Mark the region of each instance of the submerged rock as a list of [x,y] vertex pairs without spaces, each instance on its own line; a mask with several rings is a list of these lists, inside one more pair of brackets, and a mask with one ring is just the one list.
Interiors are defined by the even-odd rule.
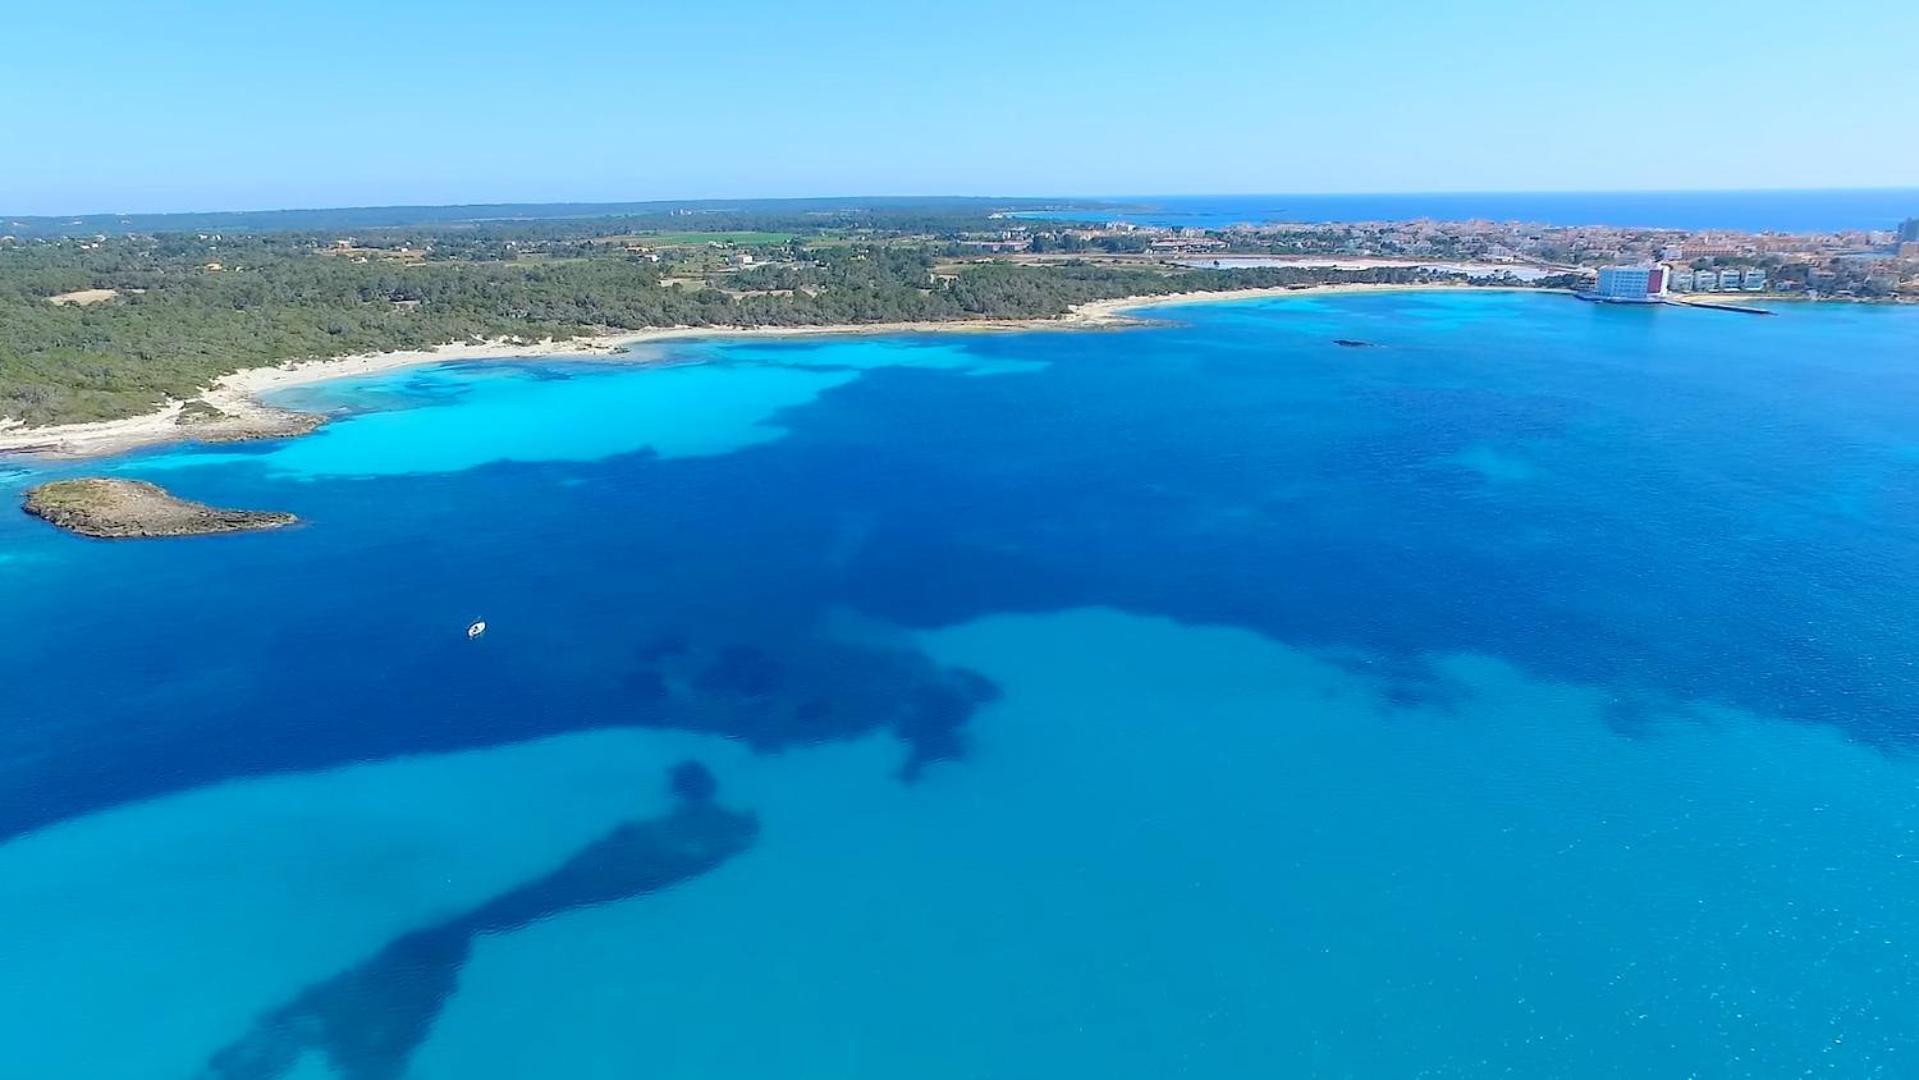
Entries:
[[542,876],[525,882],[473,908],[391,940],[375,954],[325,980],[307,987],[285,1004],[260,1016],[243,1036],[214,1054],[196,1080],[278,1080],[292,1072],[311,1051],[320,1053],[340,1080],[399,1080],[454,992],[477,938],[514,931],[561,914],[654,893],[710,871],[747,850],[757,837],[758,821],[752,813],[727,809],[713,801],[718,783],[704,766],[689,760],[669,772],[675,806],[661,817],[622,822]]
[[1378,347],[1376,343],[1355,339],[1339,338],[1341,339],[1334,339],[1333,343],[1337,346],[1351,348],[1367,348]]
[[808,634],[746,642],[712,641],[669,632],[641,648],[622,682],[635,708],[632,719],[641,726],[715,733],[745,742],[758,751],[771,752],[861,737],[873,731],[890,731],[907,749],[900,770],[901,779],[916,780],[931,763],[961,759],[965,752],[964,726],[979,706],[998,697],[998,688],[978,672],[938,665],[917,652]]
[[27,491],[24,511],[63,529],[84,536],[107,539],[179,537],[275,528],[295,523],[298,519],[290,513],[215,508],[176,497],[156,485],[142,481],[104,478],[86,478],[49,482]]

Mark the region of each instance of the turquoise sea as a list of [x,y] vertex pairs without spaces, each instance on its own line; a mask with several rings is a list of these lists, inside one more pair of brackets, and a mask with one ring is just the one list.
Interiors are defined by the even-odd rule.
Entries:
[[1298,298],[1162,308],[1152,329],[674,343],[611,361],[457,363],[299,389],[286,401],[336,416],[319,434],[289,442],[161,449],[82,466],[0,463],[0,498],[50,476],[106,470],[217,504],[298,512],[287,532],[145,543],[90,543],[11,513],[0,524],[0,1077],[355,1080],[1327,1077],[1905,1077],[1919,1066],[1919,310],[1782,304],[1772,319],[1491,291]]

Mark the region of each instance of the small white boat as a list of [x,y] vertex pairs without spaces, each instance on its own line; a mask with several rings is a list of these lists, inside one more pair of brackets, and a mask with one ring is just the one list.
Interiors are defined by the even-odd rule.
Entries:
[[477,620],[470,625],[467,630],[467,637],[470,639],[476,639],[486,633],[487,625],[484,620]]

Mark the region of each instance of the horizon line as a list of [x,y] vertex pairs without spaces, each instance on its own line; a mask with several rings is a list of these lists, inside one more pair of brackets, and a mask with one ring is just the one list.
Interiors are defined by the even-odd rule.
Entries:
[[1847,187],[1636,188],[1461,189],[1330,192],[1238,191],[1072,194],[1003,194],[913,193],[909,194],[700,196],[628,199],[499,199],[478,201],[414,202],[145,210],[100,210],[47,213],[0,213],[0,218],[11,221],[124,217],[151,217],[428,209],[477,209],[514,206],[576,206],[591,207],[819,201],[989,201],[1052,202],[1093,201],[1113,203],[1157,199],[1252,198],[1351,198],[1517,196],[1603,196],[1893,194],[1907,192],[1919,194],[1919,184]]

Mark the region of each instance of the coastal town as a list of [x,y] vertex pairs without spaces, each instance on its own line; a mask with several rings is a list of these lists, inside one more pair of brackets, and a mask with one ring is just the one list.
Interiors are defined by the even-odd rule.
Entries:
[[1163,260],[1222,268],[1280,263],[1341,266],[1414,265],[1558,285],[1578,289],[1595,287],[1602,267],[1658,268],[1663,292],[1761,294],[1767,297],[1875,301],[1919,301],[1919,217],[1908,218],[1893,229],[1803,233],[1666,229],[1607,225],[1551,226],[1519,222],[1422,220],[1343,223],[1242,225],[1219,229],[1153,227],[1118,221],[1065,226],[1006,217],[1000,232],[963,238],[967,249],[1016,259],[1038,261],[1068,256]]
[[[1907,218],[1894,229],[1823,232],[1755,232],[1440,220],[1247,224],[1218,228],[1156,226],[1119,220],[1078,222],[1025,216],[1028,211],[1003,211],[982,222],[954,222],[928,229],[855,227],[796,236],[765,231],[713,230],[700,213],[681,216],[682,231],[597,237],[584,243],[659,266],[663,281],[741,296],[791,294],[794,270],[813,266],[821,243],[910,249],[935,254],[934,280],[949,280],[965,266],[994,263],[1037,268],[1071,263],[1166,272],[1287,268],[1328,272],[1390,271],[1441,279],[1565,289],[1594,299],[1704,301],[1723,293],[1750,298],[1919,303],[1919,217]],[[437,257],[432,239],[414,246],[342,238],[331,241],[329,252],[361,259],[419,261]],[[505,255],[536,258],[570,255],[569,242],[510,241]]]

